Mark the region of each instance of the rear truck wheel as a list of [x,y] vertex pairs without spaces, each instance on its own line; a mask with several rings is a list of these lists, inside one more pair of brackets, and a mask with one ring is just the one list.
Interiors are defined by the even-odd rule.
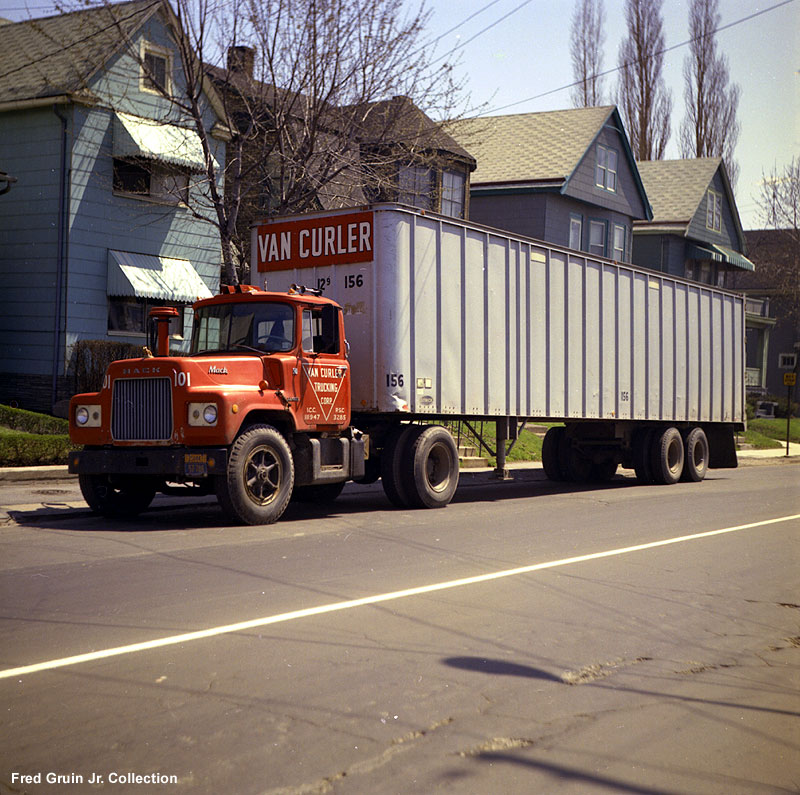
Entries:
[[645,485],[654,483],[652,464],[651,466],[651,452],[654,429],[646,428],[636,431],[632,442],[633,449],[633,466],[639,483]]
[[565,432],[563,425],[549,428],[545,435],[542,446],[542,460],[543,468],[548,479],[552,481],[559,482],[565,480],[565,476],[560,466],[559,459],[559,452]]
[[388,432],[380,458],[381,474],[381,480],[385,494],[392,504],[399,508],[407,508],[410,504],[409,496],[402,475],[402,464],[407,443],[410,436],[417,433],[422,426],[406,425],[400,425],[393,428]]
[[566,430],[559,440],[558,453],[558,466],[562,474],[562,479],[570,482],[583,483],[588,481],[591,475],[592,461],[579,450],[573,447],[571,439],[566,434]]
[[226,473],[217,477],[216,490],[218,500],[225,513],[232,519],[241,523],[255,525],[272,523],[278,520],[285,510],[292,495],[294,479],[294,468],[292,455],[286,440],[274,427],[267,425],[255,425],[243,432],[235,441],[229,454]]
[[703,480],[707,473],[709,461],[709,445],[705,432],[700,428],[692,428],[683,436],[684,446],[684,465],[681,480],[691,482],[699,482]]
[[334,502],[341,493],[346,482],[342,481],[341,482],[325,483],[317,485],[303,486],[295,486],[292,495],[292,500],[307,503],[313,503],[323,505]]
[[451,434],[445,427],[435,426],[419,426],[415,433],[408,435],[401,468],[406,494],[412,506],[422,508],[442,508],[449,504],[456,490],[459,478],[459,467],[458,450]]
[[670,485],[677,483],[680,479],[684,468],[684,449],[683,440],[679,431],[671,426],[655,433],[652,444],[652,469],[654,482],[659,484]]
[[156,482],[152,479],[139,476],[131,476],[92,474],[81,474],[79,478],[79,485],[84,498],[92,510],[109,518],[122,519],[135,517],[149,506],[156,494]]
[[590,480],[601,483],[610,481],[616,474],[618,466],[617,461],[610,459],[601,462],[592,464]]

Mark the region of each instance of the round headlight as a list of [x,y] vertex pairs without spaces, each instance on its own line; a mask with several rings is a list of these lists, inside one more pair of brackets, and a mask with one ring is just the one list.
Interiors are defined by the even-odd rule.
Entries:
[[203,418],[206,423],[210,424],[214,424],[217,419],[217,409],[216,405],[209,405],[204,408],[203,413]]
[[89,418],[89,413],[86,407],[79,407],[76,411],[75,418],[77,425],[84,425],[88,422]]

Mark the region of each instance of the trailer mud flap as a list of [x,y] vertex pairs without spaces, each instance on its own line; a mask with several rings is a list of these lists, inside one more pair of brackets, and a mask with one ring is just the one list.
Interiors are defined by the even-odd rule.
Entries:
[[709,469],[738,468],[738,463],[733,425],[714,425],[702,425],[709,444]]

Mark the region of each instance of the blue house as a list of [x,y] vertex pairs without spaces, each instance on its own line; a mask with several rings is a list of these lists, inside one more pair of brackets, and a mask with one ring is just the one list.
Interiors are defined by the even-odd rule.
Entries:
[[678,160],[639,161],[637,165],[653,210],[652,219],[634,224],[633,260],[636,264],[700,282],[724,287],[733,285],[732,275],[741,270],[752,271],[755,265],[746,258],[746,243],[734,197],[722,157]]
[[[115,340],[144,345],[148,308],[165,303],[184,307],[172,329],[174,349],[185,348],[191,323],[190,302],[218,290],[220,265],[219,238],[208,219],[206,162],[197,128],[162,91],[177,98],[186,89],[173,31],[181,29],[167,2],[160,0],[133,1],[0,26],[0,148],[3,168],[17,179],[0,205],[0,330],[4,343],[0,352],[0,402],[46,411],[74,390],[68,367],[73,345],[81,339]],[[210,87],[202,98],[211,154],[218,165],[224,165],[226,132],[221,103]]]
[[609,106],[480,118],[456,122],[446,129],[462,146],[475,156],[477,167],[471,178],[469,220],[623,262],[631,262],[633,221],[651,218],[650,208],[619,113],[615,107]]

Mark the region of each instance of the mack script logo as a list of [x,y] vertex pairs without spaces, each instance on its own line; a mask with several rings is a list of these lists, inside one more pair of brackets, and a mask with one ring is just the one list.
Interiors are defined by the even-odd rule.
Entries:
[[213,365],[208,368],[208,374],[227,375],[228,371],[226,367],[220,367]]

